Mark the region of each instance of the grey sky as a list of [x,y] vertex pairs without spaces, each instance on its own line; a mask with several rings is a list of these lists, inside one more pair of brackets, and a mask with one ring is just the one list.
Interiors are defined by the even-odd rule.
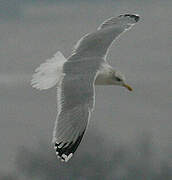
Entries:
[[[171,130],[172,124],[171,118],[172,98],[171,94],[172,90],[172,30],[172,10],[172,1],[168,0],[136,1],[137,0],[125,1],[107,1],[103,0],[99,1],[81,1],[77,0],[72,3],[66,0],[62,2],[56,3],[47,1],[35,3],[13,0],[0,0],[0,11],[1,15],[0,28],[0,91],[1,96],[0,107],[1,120],[0,123],[0,138],[1,154],[3,154],[0,158],[1,163],[0,170],[6,172],[15,170],[16,155],[21,147],[31,149],[38,146],[39,142],[44,140],[45,144],[50,144],[54,122],[56,115],[56,88],[47,91],[39,92],[31,88],[29,84],[29,80],[35,68],[46,59],[51,57],[58,50],[62,51],[66,57],[69,55],[76,41],[86,33],[94,31],[99,24],[107,18],[112,16],[116,16],[122,13],[130,12],[140,14],[141,20],[132,30],[121,36],[121,38],[113,44],[109,53],[108,58],[112,65],[118,67],[120,71],[124,72],[128,82],[135,90],[131,93],[120,87],[100,87],[96,88],[96,104],[86,136],[73,161],[75,161],[82,156],[84,152],[83,148],[91,141],[91,134],[99,132],[107,144],[111,152],[114,145],[133,144],[138,137],[142,137],[146,134],[150,134],[154,145],[159,147],[153,153],[158,153],[162,156],[168,156],[168,152],[172,150],[171,144],[172,134]],[[47,154],[52,155],[51,149]],[[105,156],[103,162],[109,158]]]

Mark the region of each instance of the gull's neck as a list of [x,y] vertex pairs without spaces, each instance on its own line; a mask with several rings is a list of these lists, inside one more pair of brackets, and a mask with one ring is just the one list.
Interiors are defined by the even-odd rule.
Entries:
[[102,65],[99,71],[98,72],[95,82],[95,85],[108,85],[110,84],[109,82],[109,78],[113,75],[111,74],[115,71],[114,70],[110,65],[106,63],[105,65],[105,63],[103,64]]

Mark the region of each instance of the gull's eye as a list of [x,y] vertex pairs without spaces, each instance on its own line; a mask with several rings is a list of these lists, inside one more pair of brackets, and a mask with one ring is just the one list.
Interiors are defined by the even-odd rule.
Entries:
[[122,81],[123,80],[118,77],[116,77],[116,79],[119,83],[120,82]]

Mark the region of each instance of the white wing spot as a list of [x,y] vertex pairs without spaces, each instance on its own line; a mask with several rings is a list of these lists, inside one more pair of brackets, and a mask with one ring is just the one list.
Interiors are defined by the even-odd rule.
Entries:
[[63,153],[62,158],[64,158],[64,161],[67,162],[70,158],[71,160],[71,158],[73,155],[73,153],[70,153],[68,156],[64,154]]

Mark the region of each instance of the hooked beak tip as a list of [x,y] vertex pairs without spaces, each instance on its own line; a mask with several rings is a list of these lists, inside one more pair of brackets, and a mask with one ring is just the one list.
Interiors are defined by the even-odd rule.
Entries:
[[122,85],[130,91],[133,91],[133,89],[127,84]]

